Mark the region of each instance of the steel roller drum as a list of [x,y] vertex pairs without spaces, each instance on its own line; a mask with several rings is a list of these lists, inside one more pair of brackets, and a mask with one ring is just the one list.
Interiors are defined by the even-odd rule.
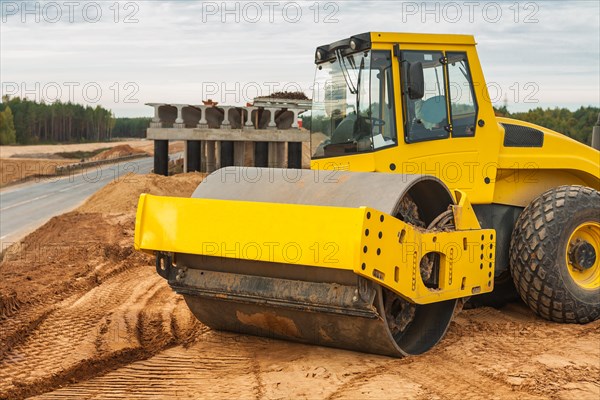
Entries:
[[[400,312],[391,308],[408,306],[407,302],[388,290],[347,270],[186,254],[176,254],[177,271],[185,270],[185,277],[169,275],[169,284],[184,297],[189,308],[200,321],[214,329],[341,348],[396,357],[421,353],[428,350],[442,338],[449,325],[456,306],[457,299],[426,305],[411,305],[410,319],[401,323],[403,330],[397,330]],[[198,187],[191,197],[198,198],[343,207],[368,206],[399,217],[401,200],[407,195],[418,205],[420,217],[426,225],[446,210],[453,201],[449,191],[437,178],[429,176],[338,171],[325,171],[229,167],[213,172]],[[266,223],[285,223],[275,216]]]

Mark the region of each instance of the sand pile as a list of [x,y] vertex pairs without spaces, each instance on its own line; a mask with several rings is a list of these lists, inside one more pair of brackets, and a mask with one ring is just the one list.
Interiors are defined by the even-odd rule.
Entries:
[[155,195],[189,197],[200,183],[205,175],[200,173],[193,173],[181,174],[170,177],[166,177],[154,174],[144,175],[139,175],[131,173],[124,176],[117,181],[112,182],[91,197],[80,207],[78,211],[83,212],[117,213],[124,212],[135,212],[138,200],[141,193],[147,193]]
[[127,144],[122,144],[124,145],[119,145],[106,150],[91,158],[90,157],[90,161],[99,161],[118,158],[133,155],[140,155],[142,154],[147,155],[148,153],[138,148],[134,148]]

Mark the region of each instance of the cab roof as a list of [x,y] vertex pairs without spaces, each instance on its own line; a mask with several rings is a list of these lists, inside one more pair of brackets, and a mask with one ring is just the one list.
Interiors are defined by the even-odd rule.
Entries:
[[399,43],[441,44],[450,44],[454,45],[458,44],[469,45],[475,45],[476,43],[473,35],[445,34],[410,33],[377,32],[369,32],[364,35],[369,35],[372,42]]
[[423,44],[472,45],[476,44],[474,36],[470,35],[444,34],[404,33],[382,32],[367,32],[359,34],[328,44],[317,47],[315,55],[315,61],[317,64],[329,60],[334,56],[335,52],[339,50],[346,54],[368,49],[372,48],[372,43],[376,43],[413,44],[418,43]]

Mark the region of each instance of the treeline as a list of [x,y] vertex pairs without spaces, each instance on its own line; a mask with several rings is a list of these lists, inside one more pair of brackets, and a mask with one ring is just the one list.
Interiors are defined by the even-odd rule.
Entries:
[[[111,111],[99,106],[93,107],[70,103],[57,102],[50,104],[40,103],[19,97],[9,98],[5,96],[0,104],[0,144],[23,144],[108,141],[116,137],[144,137],[151,118],[115,118]],[[505,107],[495,109],[497,115],[529,122],[560,132],[583,143],[590,144],[592,128],[597,121],[600,108],[587,106],[573,111],[563,108],[538,108],[525,112],[511,112]],[[303,119],[303,126],[310,130],[310,121],[306,115]]]
[[70,103],[55,102],[51,104],[41,103],[24,98],[4,96],[0,105],[0,145],[13,144],[58,143],[93,142],[109,141],[116,137],[145,137],[151,118],[115,118],[112,111],[99,106],[93,107]]
[[142,138],[146,137],[146,130],[149,126],[151,118],[141,117],[136,118],[117,118],[114,126],[112,130],[112,137],[119,137]]
[[115,119],[111,111],[99,106],[93,107],[70,103],[64,103],[57,101],[51,104],[40,103],[19,97],[9,98],[5,96],[0,107],[0,111],[11,110],[15,132],[14,139],[11,135],[0,134],[0,138],[4,141],[0,144],[23,144],[73,142],[104,141],[110,140],[112,136],[112,130],[115,124]]
[[11,144],[16,142],[16,131],[14,127],[14,120],[13,116],[12,111],[9,107],[5,107],[0,113],[0,144]]
[[537,108],[524,112],[510,113],[505,106],[495,110],[497,115],[524,121],[539,125],[553,130],[566,135],[585,144],[590,144],[593,126],[598,122],[599,107],[581,107],[574,112],[564,108],[546,108],[548,109]]

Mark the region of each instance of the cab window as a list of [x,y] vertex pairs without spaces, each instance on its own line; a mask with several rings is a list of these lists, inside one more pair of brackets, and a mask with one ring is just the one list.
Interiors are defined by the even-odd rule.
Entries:
[[335,59],[318,65],[315,80],[310,124],[313,158],[340,156],[356,153],[373,151],[397,144],[393,101],[392,56],[389,50],[373,50],[348,54],[337,51]]
[[373,58],[371,64],[371,84],[370,99],[369,103],[371,106],[369,113],[372,132],[372,141],[373,149],[376,149],[396,144],[396,134],[393,101],[393,89],[392,70],[391,53],[388,51],[373,51]]
[[477,107],[474,94],[472,78],[470,72],[466,54],[449,52],[446,54],[448,62],[448,69],[450,106],[452,126],[452,137],[467,137],[475,135],[477,112]]
[[406,81],[403,81],[403,88],[406,141],[410,143],[429,140],[447,138],[449,134],[448,113],[446,99],[444,57],[442,52],[434,51],[402,51],[401,69],[409,70],[412,63],[421,63],[423,68],[424,94],[422,98],[412,99],[406,86]]

